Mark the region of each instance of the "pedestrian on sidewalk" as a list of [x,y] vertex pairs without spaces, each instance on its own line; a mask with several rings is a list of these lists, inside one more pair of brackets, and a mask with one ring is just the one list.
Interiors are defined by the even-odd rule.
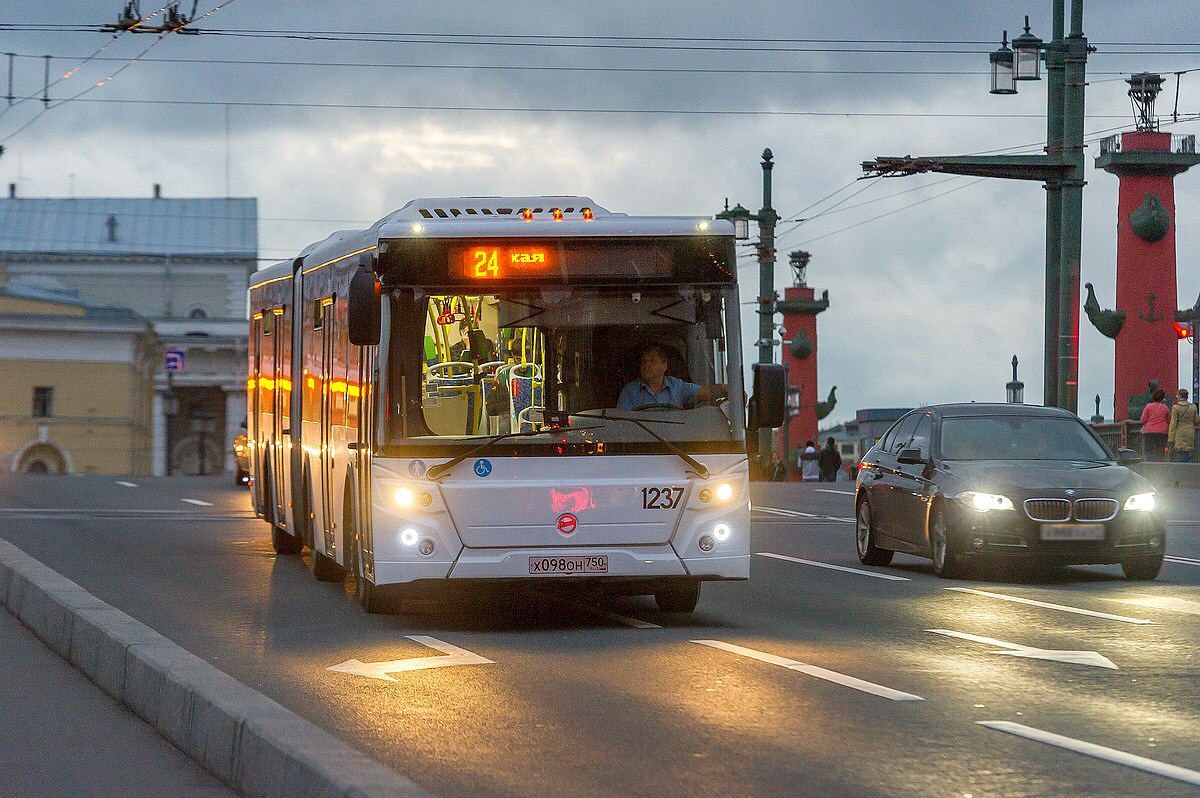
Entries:
[[819,455],[813,441],[808,440],[799,458],[800,462],[802,479],[806,482],[817,481],[820,475],[819,468]]
[[1168,445],[1175,461],[1180,462],[1191,462],[1192,454],[1195,445],[1198,410],[1196,405],[1188,401],[1189,395],[1187,389],[1179,389],[1176,402],[1172,407],[1171,411],[1168,434]]
[[1147,461],[1160,462],[1164,460],[1168,437],[1171,415],[1171,409],[1164,403],[1165,391],[1161,388],[1155,388],[1150,401],[1144,409],[1141,415],[1143,447],[1144,456]]
[[838,472],[842,465],[842,459],[836,447],[834,437],[828,437],[826,446],[820,451],[818,459],[819,471],[819,481],[824,482],[836,482]]

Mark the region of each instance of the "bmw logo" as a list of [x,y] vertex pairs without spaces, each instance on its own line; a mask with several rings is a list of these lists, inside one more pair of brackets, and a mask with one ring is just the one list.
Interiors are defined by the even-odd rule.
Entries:
[[1068,489],[1064,492],[1069,496],[1074,496],[1076,493],[1076,491],[1072,489]]

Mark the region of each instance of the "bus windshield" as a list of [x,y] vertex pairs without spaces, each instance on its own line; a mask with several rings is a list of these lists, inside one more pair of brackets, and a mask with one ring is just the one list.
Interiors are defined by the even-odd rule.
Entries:
[[587,452],[658,450],[666,440],[674,444],[727,444],[704,451],[733,450],[743,438],[740,395],[732,412],[726,398],[729,371],[727,312],[736,325],[736,295],[732,289],[674,285],[627,289],[572,286],[493,288],[494,293],[418,295],[414,290],[396,290],[390,300],[391,333],[385,358],[390,411],[384,419],[384,445],[474,444],[489,436],[554,430],[552,434],[508,438],[506,446],[545,446],[553,440],[593,445]]

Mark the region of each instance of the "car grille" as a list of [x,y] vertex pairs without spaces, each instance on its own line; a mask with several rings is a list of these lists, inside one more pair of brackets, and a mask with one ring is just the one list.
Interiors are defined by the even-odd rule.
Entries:
[[1101,522],[1111,520],[1118,512],[1119,504],[1116,500],[1108,498],[1088,498],[1075,500],[1072,506],[1071,500],[1052,498],[1027,499],[1024,503],[1026,512],[1032,520],[1042,522],[1063,522],[1073,520],[1091,522]]
[[1105,498],[1091,498],[1076,500],[1074,510],[1076,519],[1080,521],[1107,521],[1114,517],[1117,513],[1119,505],[1116,500]]
[[1043,498],[1045,499],[1029,499],[1024,502],[1026,512],[1032,520],[1043,522],[1059,522],[1071,520],[1071,504],[1069,500],[1061,499]]

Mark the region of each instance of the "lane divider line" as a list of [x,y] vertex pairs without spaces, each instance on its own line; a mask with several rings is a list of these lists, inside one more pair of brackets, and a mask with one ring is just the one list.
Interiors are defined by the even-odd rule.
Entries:
[[800,558],[768,552],[756,552],[756,555],[776,559],[823,568],[872,577],[892,581],[911,581],[910,578],[896,575],[869,571],[843,566]]
[[1200,559],[1189,558],[1170,555],[1166,555],[1163,560],[1177,564],[1181,564],[1195,566],[1200,566]]
[[1200,785],[1200,772],[1089,742],[1076,739],[1009,721],[975,721],[981,726],[1068,750],[1112,763],[1140,770],[1159,776],[1194,785]]
[[201,500],[189,498],[183,498],[182,501],[188,503],[195,505],[202,506],[213,506],[213,503]]
[[115,484],[130,488],[135,488],[139,486],[135,483],[127,481],[118,480]]
[[831,494],[848,495],[853,496],[855,492],[851,491],[832,489],[828,489],[816,488],[815,492],[827,493]]
[[969,588],[957,587],[947,587],[946,590],[993,598],[1017,603],[1092,617],[1144,626],[1154,626],[1159,624],[1152,621],[1062,605],[1014,596]]
[[716,640],[693,640],[691,642],[782,667],[804,673],[810,676],[894,701],[923,701],[922,697],[900,691],[843,674],[768,653]]
[[817,514],[779,508],[752,505],[751,511],[770,514],[790,518],[816,519],[818,520],[851,523],[855,522],[855,518],[833,516]]

